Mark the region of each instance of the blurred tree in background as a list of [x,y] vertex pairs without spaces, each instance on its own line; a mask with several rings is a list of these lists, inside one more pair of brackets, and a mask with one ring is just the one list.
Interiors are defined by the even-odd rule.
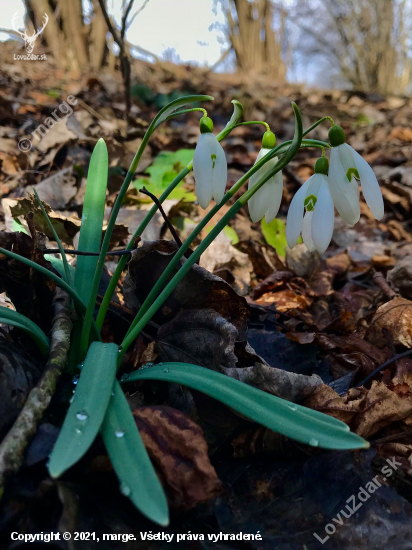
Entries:
[[409,0],[297,0],[289,13],[290,20],[301,30],[296,46],[296,50],[313,61],[314,56],[323,56],[325,64],[325,69],[339,74],[338,80],[339,84],[369,93],[390,94],[403,95],[410,92],[411,60],[411,6]]
[[[273,27],[274,19],[274,3],[270,0],[220,0],[227,19],[226,35],[236,55],[236,67],[239,72],[251,74],[265,74],[271,77],[275,81],[285,81],[286,69],[281,56],[282,48],[280,39]],[[282,10],[282,19],[279,34],[282,32],[284,13]]]
[[51,15],[45,28],[43,37],[57,63],[62,67],[78,70],[98,70],[102,66],[107,52],[106,39],[107,28],[98,0],[92,0],[87,11],[81,0],[74,0],[59,2],[52,0],[24,0],[27,12],[26,19],[26,28],[36,28],[41,27],[41,23],[45,14]]

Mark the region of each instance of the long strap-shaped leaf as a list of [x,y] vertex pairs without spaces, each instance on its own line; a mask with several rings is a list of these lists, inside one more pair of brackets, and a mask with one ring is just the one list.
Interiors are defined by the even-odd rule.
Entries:
[[84,363],[73,400],[70,406],[58,438],[51,455],[48,467],[51,476],[57,478],[80,459],[89,449],[96,437],[102,424],[110,400],[116,373],[116,367],[118,352],[118,345],[111,343],[93,342],[90,347]]
[[[91,157],[87,179],[86,189],[83,208],[78,249],[83,252],[100,252],[102,237],[102,229],[105,205],[108,171],[108,151],[104,141],[101,137],[96,144]],[[76,290],[83,301],[88,305],[89,299],[94,305],[96,297],[92,292],[92,285],[98,260],[98,256],[84,256],[80,255],[77,259],[74,282]]]
[[148,368],[144,368],[130,375],[124,382],[144,380],[160,380],[182,384],[206,394],[222,402],[237,411],[272,430],[296,440],[314,446],[336,450],[368,448],[369,443],[357,435],[349,431],[347,426],[338,420],[313,410],[291,403],[225,375],[195,365],[171,362]]
[[44,332],[35,323],[25,316],[15,311],[0,305],[0,323],[8,324],[21,329],[28,333],[38,345],[39,349],[44,356],[47,356],[50,348],[50,341]]
[[114,394],[110,401],[101,431],[110,459],[120,481],[120,488],[123,494],[129,497],[142,514],[160,525],[165,526],[169,524],[169,517],[166,497],[146,450],[127,401],[120,384],[116,381],[114,385]]

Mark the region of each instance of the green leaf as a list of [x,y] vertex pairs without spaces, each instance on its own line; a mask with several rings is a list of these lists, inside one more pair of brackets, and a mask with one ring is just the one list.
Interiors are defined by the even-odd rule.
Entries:
[[14,326],[23,330],[30,335],[37,345],[40,351],[44,356],[48,355],[50,347],[50,341],[44,332],[35,323],[25,316],[15,311],[0,305],[0,323],[7,324]]
[[273,220],[268,224],[264,218],[261,222],[261,229],[264,237],[267,243],[275,249],[279,256],[285,257],[286,249],[287,245],[286,236],[286,227],[283,221],[277,218]]
[[21,222],[17,219],[13,219],[12,226],[13,233],[14,232],[22,232],[28,235],[28,233],[27,231]]
[[232,245],[234,245],[238,243],[239,242],[239,238],[236,232],[231,226],[227,225],[224,229],[223,231],[226,236],[228,237],[231,242]]
[[119,479],[121,492],[130,499],[142,514],[160,525],[165,526],[169,523],[168,507],[166,497],[139,433],[133,416],[120,384],[116,381],[114,385],[114,393],[110,401],[101,431],[108,454]]
[[124,382],[147,380],[161,380],[185,385],[208,395],[224,403],[240,413],[272,430],[303,443],[328,449],[334,449],[339,450],[348,449],[369,448],[369,443],[357,435],[351,432],[346,424],[334,418],[313,410],[291,403],[241,382],[230,377],[199,366],[177,363],[165,363],[149,368],[140,369],[129,376]]
[[[150,179],[144,178],[138,178],[133,181],[133,185],[136,189],[140,189],[144,186],[152,193],[158,197],[162,194],[184,168],[187,165],[193,160],[194,149],[181,149],[175,152],[161,152],[155,159],[152,165],[145,170],[150,175]],[[168,196],[169,199],[183,199],[188,202],[197,200],[195,194],[187,190],[179,184]]]
[[118,346],[112,343],[93,342],[88,351],[77,385],[73,400],[70,406],[58,438],[51,455],[48,468],[51,476],[57,478],[80,459],[89,449],[96,437],[102,424],[110,400],[116,373]]
[[[106,145],[102,137],[98,141],[93,151],[89,167],[84,202],[78,248],[80,251],[95,252],[99,252],[101,247],[103,222],[106,196],[108,169],[108,153]],[[91,296],[92,284],[98,260],[98,256],[78,256],[76,265],[75,276],[75,287],[80,297],[87,303],[91,300],[95,302],[96,296]]]

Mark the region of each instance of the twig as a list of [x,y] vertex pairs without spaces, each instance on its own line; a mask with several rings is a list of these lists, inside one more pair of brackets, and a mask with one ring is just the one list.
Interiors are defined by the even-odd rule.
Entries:
[[404,438],[404,437],[412,435],[412,430],[408,430],[403,432],[402,432],[378,439],[370,442],[373,446],[378,445],[392,441],[396,441],[398,439]]
[[[66,253],[82,256],[98,256],[101,254],[98,252],[87,252],[78,250],[66,249],[62,249]],[[121,250],[117,251],[111,251],[107,252],[106,256],[120,256],[130,254],[134,251],[132,250]],[[42,253],[60,253],[60,249],[42,249]]]
[[126,30],[127,20],[128,17],[133,5],[134,1],[135,0],[129,0],[129,2],[125,10],[122,18],[121,31],[121,39],[124,40]]
[[106,9],[105,0],[98,0],[105,20],[109,30],[113,37],[113,39],[120,48],[119,55],[121,70],[125,92],[126,114],[126,120],[129,120],[131,105],[131,76],[130,61],[125,47],[125,43],[124,39],[113,24]]
[[14,424],[0,445],[0,499],[4,491],[4,486],[7,478],[18,471],[22,465],[26,448],[37,431],[37,427],[52,398],[56,388],[57,382],[66,365],[70,344],[70,337],[72,326],[70,314],[70,296],[57,286],[53,298],[54,317],[52,324],[50,353],[43,373],[38,383],[31,391],[22,410]]
[[373,371],[363,380],[355,387],[361,387],[380,371],[387,366],[397,361],[397,360],[412,354],[412,349],[409,349],[408,351],[398,354],[393,357],[378,367]]
[[391,300],[397,296],[397,295],[390,287],[385,278],[381,272],[378,272],[373,269],[372,270],[372,277],[373,281],[383,292],[388,299],[389,300]]
[[144,187],[140,191],[141,193],[146,195],[150,197],[157,207],[173,237],[179,248],[183,245],[177,233],[172,224],[165,213],[161,204],[157,197],[150,192]]

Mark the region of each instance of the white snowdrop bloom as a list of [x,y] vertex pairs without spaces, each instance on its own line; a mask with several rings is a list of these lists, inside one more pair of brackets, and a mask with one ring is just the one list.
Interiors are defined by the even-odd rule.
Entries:
[[193,167],[195,182],[195,190],[197,199],[200,205],[203,209],[207,208],[212,198],[216,201],[217,204],[221,202],[225,193],[227,177],[227,162],[224,150],[213,133],[213,123],[211,119],[207,117],[203,117],[200,121],[200,128],[201,134],[195,150],[193,161]]
[[329,245],[332,237],[334,225],[334,206],[330,191],[328,177],[328,161],[325,157],[321,157],[315,164],[315,174],[309,178],[305,184],[300,188],[293,198],[288,212],[286,230],[286,237],[288,245],[291,249],[295,246],[301,233],[304,243],[310,252],[316,250],[320,253],[323,253]]
[[348,224],[353,225],[358,222],[360,217],[359,188],[356,180],[360,180],[364,197],[374,217],[379,220],[383,217],[384,209],[382,194],[376,177],[370,165],[349,145],[345,141],[345,135],[341,126],[335,125],[329,131],[329,137],[332,147],[331,151],[329,175],[329,185],[334,204],[340,215]]
[[[273,176],[249,199],[248,203],[251,220],[255,223],[262,219],[265,215],[266,222],[269,223],[275,218],[278,213],[282,199],[283,183],[282,171],[280,171]],[[248,189],[250,189],[275,166],[278,161],[278,157],[274,157],[267,162],[249,178]],[[262,142],[262,148],[259,152],[255,164],[271,151],[275,145],[276,141],[275,135],[268,130],[264,135]]]

